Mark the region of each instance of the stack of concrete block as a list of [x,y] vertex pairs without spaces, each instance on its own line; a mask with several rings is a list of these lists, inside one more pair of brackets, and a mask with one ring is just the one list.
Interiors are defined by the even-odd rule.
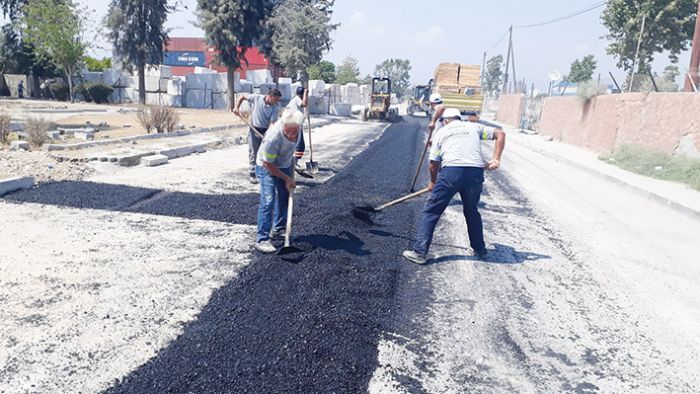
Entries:
[[217,74],[219,73],[215,70],[204,67],[200,67],[196,66],[194,70],[194,74]]
[[227,78],[226,74],[188,74],[186,77],[186,91],[197,90],[202,90],[213,91],[216,93],[227,91]]
[[352,104],[348,103],[334,103],[330,105],[330,115],[345,116],[351,116],[352,114]]
[[344,102],[352,104],[357,105],[361,104],[361,93],[359,85],[355,83],[349,83],[344,86],[346,90],[346,94],[344,96]]
[[329,93],[329,99],[331,103],[331,104],[336,103],[341,103],[345,101],[343,101],[342,86],[338,84],[330,84],[326,86]]
[[107,68],[103,72],[103,81],[107,84],[114,87],[123,87],[121,88],[129,87],[129,78],[133,76],[120,69]]
[[80,74],[85,82],[103,82],[103,72],[92,72],[85,70]]
[[169,95],[174,96],[182,96],[184,92],[184,88],[185,84],[182,80],[178,79],[172,79],[167,81],[166,93]]
[[369,102],[371,94],[371,85],[360,85],[360,97],[361,103],[359,103],[366,106]]
[[310,94],[317,96],[321,96],[324,95],[326,90],[325,83],[323,80],[310,80],[309,83]]
[[259,86],[259,90],[260,94],[266,95],[267,94],[273,89],[277,88],[277,85],[273,83],[264,83],[266,84],[262,84]]
[[156,92],[147,92],[146,95],[146,104],[149,105],[157,106],[164,105],[163,100],[163,94]]
[[145,73],[146,77],[167,78],[172,78],[172,70],[170,66],[160,65],[161,66],[146,67]]
[[316,115],[324,115],[328,113],[328,109],[329,105],[327,97],[323,96],[309,95],[309,101],[308,105],[310,113]]
[[251,83],[252,83],[254,87],[259,87],[260,85],[273,83],[272,75],[271,75],[270,71],[266,69],[260,70],[246,70],[246,80]]
[[[161,79],[158,77],[145,76],[145,88],[146,92],[160,92],[161,90]],[[167,88],[167,83],[166,85],[166,90]],[[138,85],[135,87],[138,88]]]
[[278,78],[277,88],[281,91],[283,100],[290,100],[295,93],[296,92],[292,90],[292,82],[291,78]]
[[239,83],[239,87],[236,91],[236,92],[243,93],[247,93],[249,94],[253,92],[253,87],[252,83],[247,82],[245,79],[241,79]]
[[166,95],[162,95],[163,106],[164,105],[172,107],[182,107],[183,105],[183,96],[181,95],[174,95],[164,94]]

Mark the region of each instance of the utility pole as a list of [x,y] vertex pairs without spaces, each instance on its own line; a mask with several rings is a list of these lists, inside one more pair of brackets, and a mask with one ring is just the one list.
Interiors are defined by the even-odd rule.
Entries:
[[642,39],[644,32],[645,27],[646,13],[643,17],[636,52],[632,68],[629,82],[629,86],[628,93],[632,93],[633,84],[634,80],[635,68],[636,67],[639,55]]
[[512,33],[513,27],[511,24],[509,31],[510,38],[509,41],[509,45],[507,54],[505,74],[504,75],[504,79],[502,93],[504,94],[508,94],[509,90],[509,69],[511,60],[512,40]]
[[517,93],[516,82],[517,84],[517,78],[516,73],[515,62],[514,49],[512,41],[512,29],[511,27],[510,41],[510,45],[509,43],[511,53],[512,71],[514,88],[513,93]]
[[485,70],[486,62],[487,52],[484,52],[483,57],[482,65],[481,70],[480,81],[480,85],[483,92],[484,82]]
[[698,10],[693,40],[691,50],[691,57],[689,71],[685,78],[685,92],[694,92],[693,85],[697,86],[700,81],[700,76],[699,78],[698,73],[700,62],[700,1],[698,5]]

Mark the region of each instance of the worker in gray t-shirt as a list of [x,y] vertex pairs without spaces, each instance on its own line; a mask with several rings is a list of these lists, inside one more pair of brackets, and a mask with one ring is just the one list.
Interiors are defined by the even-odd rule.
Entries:
[[[456,193],[460,194],[471,247],[479,259],[485,259],[487,252],[483,236],[483,224],[478,208],[484,180],[484,169],[493,170],[499,168],[506,137],[501,129],[480,124],[476,113],[470,114],[470,122],[462,122],[460,111],[454,108],[446,108],[442,116],[445,124],[434,136],[430,158],[430,186],[431,194],[424,208],[413,249],[404,252],[403,256],[414,263],[423,264],[430,259],[428,253],[436,226],[441,216]],[[481,144],[482,140],[495,140],[494,154],[491,160],[487,161],[482,156]]]
[[[285,109],[287,110],[296,111],[304,113],[305,109],[308,110],[308,90],[301,86],[296,89],[296,95],[290,100]],[[302,158],[305,150],[305,144],[303,130],[303,126],[300,132],[300,140],[298,144],[296,149],[295,156],[298,160]]]
[[[261,134],[264,135],[270,125],[278,119],[279,104],[282,94],[277,88],[270,90],[267,95],[253,94],[247,96],[243,95],[238,99],[233,113],[240,117],[240,107],[243,101],[248,101],[251,109],[250,120],[251,125]],[[258,183],[255,173],[255,162],[258,150],[262,139],[257,135],[253,129],[249,129],[249,151],[250,179],[252,183]]]
[[287,212],[289,193],[295,186],[293,175],[294,154],[301,135],[301,127],[304,117],[302,113],[298,111],[285,110],[280,121],[274,124],[267,132],[258,151],[256,165],[256,174],[260,184],[260,201],[258,213],[257,234],[255,248],[262,253],[272,253],[277,249],[271,244],[271,239],[282,235],[287,222]]

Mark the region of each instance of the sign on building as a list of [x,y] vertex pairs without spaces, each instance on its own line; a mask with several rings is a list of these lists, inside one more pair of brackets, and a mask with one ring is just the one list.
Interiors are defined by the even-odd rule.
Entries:
[[204,52],[192,51],[187,52],[181,51],[176,51],[172,52],[165,52],[164,64],[168,66],[193,66],[206,67],[206,58]]

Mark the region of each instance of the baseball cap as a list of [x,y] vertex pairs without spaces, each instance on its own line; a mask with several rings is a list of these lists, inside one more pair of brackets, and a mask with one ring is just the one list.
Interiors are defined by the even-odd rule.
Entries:
[[432,93],[429,98],[429,102],[433,104],[442,104],[443,101],[441,95],[437,93]]
[[455,108],[446,108],[444,112],[443,113],[442,118],[446,119],[455,118],[460,118],[461,120],[461,114],[459,110]]

